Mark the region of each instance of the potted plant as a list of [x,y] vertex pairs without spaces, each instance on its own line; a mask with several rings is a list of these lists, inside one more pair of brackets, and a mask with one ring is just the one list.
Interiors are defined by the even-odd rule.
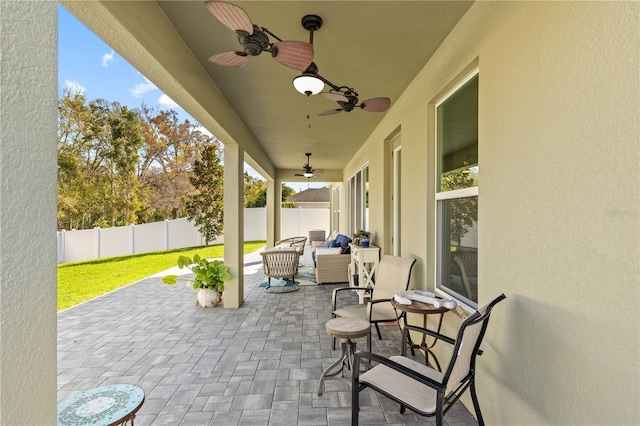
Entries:
[[368,231],[357,229],[357,231],[353,234],[352,239],[353,243],[358,246],[362,245],[362,241],[366,241],[366,246],[368,246],[369,245],[371,233]]
[[[197,254],[192,258],[181,255],[177,261],[177,266],[181,269],[185,267],[193,271],[194,277],[187,280],[186,286],[190,286],[197,291],[197,303],[204,307],[212,307],[218,305],[222,300],[222,294],[224,290],[224,282],[231,278],[228,266],[225,266],[223,261],[219,260],[210,261]],[[173,285],[177,284],[178,279],[177,275],[168,275],[162,278],[164,284]]]

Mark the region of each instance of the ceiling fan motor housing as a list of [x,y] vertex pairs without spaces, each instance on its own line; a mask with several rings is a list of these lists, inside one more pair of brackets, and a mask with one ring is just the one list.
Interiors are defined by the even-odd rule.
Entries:
[[303,27],[304,28],[309,31],[315,31],[321,28],[323,23],[323,21],[321,17],[320,16],[311,14],[312,15],[306,15],[303,17],[301,22]]
[[248,34],[245,32],[240,30],[236,31],[238,39],[244,49],[245,53],[251,56],[256,56],[260,55],[263,51],[268,50],[270,47],[268,36],[255,25],[253,34]]

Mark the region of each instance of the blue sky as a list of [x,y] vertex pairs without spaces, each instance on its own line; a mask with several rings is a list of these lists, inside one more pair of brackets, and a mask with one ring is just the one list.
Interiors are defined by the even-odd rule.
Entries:
[[[59,31],[58,40],[58,80],[59,90],[66,88],[82,91],[88,100],[101,99],[118,102],[131,108],[138,108],[143,104],[160,109],[172,109],[177,111],[181,120],[196,121],[109,46],[89,30],[62,6],[58,6]],[[297,191],[311,187],[315,188],[324,186],[324,183],[286,183]],[[247,172],[256,177],[261,177],[252,169],[245,164]]]
[[59,47],[58,52],[59,88],[71,87],[75,89],[84,91],[85,96],[90,100],[101,98],[110,101],[115,101],[133,108],[141,106],[143,102],[149,106],[165,109],[173,109],[179,112],[182,119],[194,120],[187,114],[174,102],[108,46],[63,8],[59,5]]

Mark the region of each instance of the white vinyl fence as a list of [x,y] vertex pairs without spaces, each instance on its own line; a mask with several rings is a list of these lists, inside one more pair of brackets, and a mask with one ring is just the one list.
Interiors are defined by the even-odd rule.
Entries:
[[[204,239],[193,224],[185,218],[154,223],[110,228],[96,228],[87,230],[57,231],[57,262],[62,263],[133,254],[200,246],[204,246]],[[282,238],[297,236],[308,236],[309,230],[322,229],[329,233],[329,209],[298,209],[282,209]],[[244,241],[266,240],[266,208],[261,208],[244,209]],[[211,244],[221,244],[225,242],[222,235]]]

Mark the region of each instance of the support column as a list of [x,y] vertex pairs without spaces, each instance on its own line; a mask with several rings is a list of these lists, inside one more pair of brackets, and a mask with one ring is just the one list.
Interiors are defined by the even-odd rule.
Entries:
[[50,425],[56,423],[57,375],[56,243],[55,239],[57,195],[57,2],[43,1],[13,1],[1,0],[0,5],[0,34],[2,41],[0,108],[0,186],[0,425]]
[[276,240],[275,235],[276,230],[275,227],[275,210],[277,207],[277,196],[275,188],[275,183],[271,180],[267,180],[266,185],[266,228],[267,232],[266,239],[266,243],[267,247],[273,247]]
[[280,179],[276,179],[274,186],[274,193],[275,197],[273,222],[274,228],[274,238],[276,242],[282,238],[281,231],[282,209],[282,182]]
[[225,308],[237,308],[242,305],[244,298],[244,271],[243,262],[244,218],[244,153],[238,145],[232,144],[224,144],[224,260],[226,265],[230,267],[232,278],[225,283],[225,287],[223,300]]

